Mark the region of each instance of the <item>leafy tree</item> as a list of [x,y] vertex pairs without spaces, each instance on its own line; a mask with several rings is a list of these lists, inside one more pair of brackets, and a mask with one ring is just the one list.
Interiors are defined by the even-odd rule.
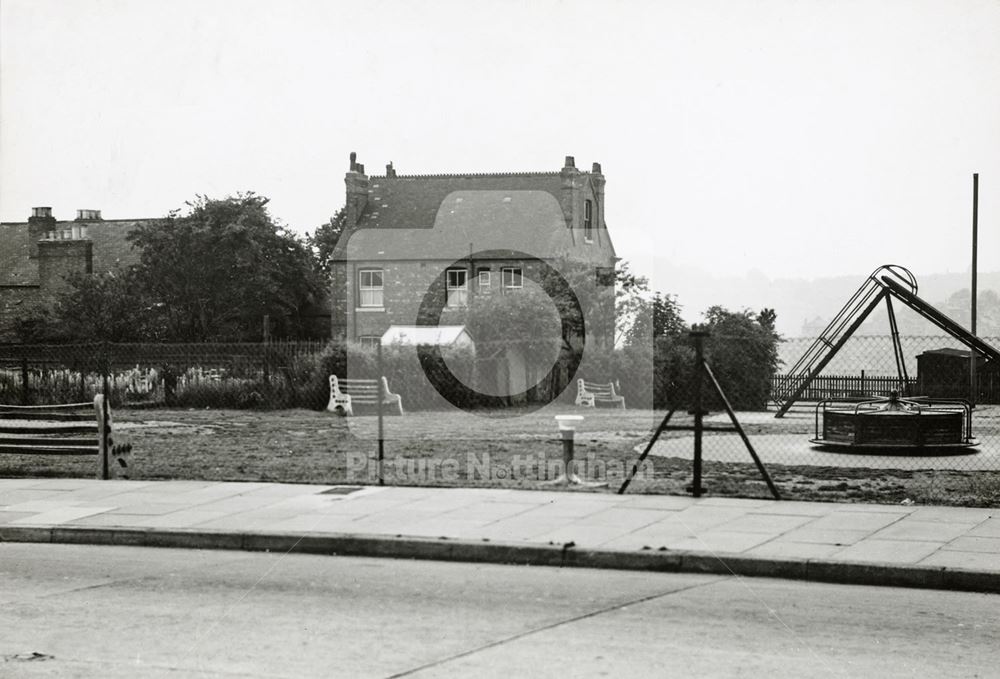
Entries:
[[185,341],[226,340],[254,340],[260,338],[264,316],[269,316],[278,324],[275,335],[295,334],[295,317],[312,301],[319,288],[310,251],[304,242],[275,223],[266,208],[268,200],[249,191],[217,201],[201,195],[188,204],[188,211],[182,215],[176,210],[160,223],[141,225],[129,234],[129,239],[141,252],[135,275],[146,295],[162,309],[169,339]]
[[746,310],[734,312],[720,306],[712,306],[704,313],[710,335],[706,343],[706,353],[713,371],[734,407],[748,409],[765,409],[768,398],[771,378],[779,364],[777,345],[780,338],[774,330],[776,315],[773,309],[764,309],[758,315]]
[[625,346],[632,346],[650,343],[657,339],[668,336],[679,336],[686,332],[688,328],[681,315],[681,307],[674,296],[656,292],[651,300],[641,300],[632,322],[625,336]]
[[312,250],[315,257],[315,269],[324,281],[329,280],[332,270],[333,252],[343,233],[346,225],[346,208],[341,208],[325,223],[316,229],[314,233],[307,236],[307,243]]
[[60,338],[77,340],[123,342],[151,341],[161,339],[165,333],[158,304],[149,300],[136,278],[135,271],[130,269],[90,275],[79,274],[69,279],[67,291],[58,298],[52,308],[51,334],[55,334]]

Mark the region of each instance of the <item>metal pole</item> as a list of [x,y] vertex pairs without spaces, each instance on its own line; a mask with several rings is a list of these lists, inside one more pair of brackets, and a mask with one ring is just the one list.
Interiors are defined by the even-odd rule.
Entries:
[[[971,311],[971,334],[976,336],[977,328],[977,277],[978,221],[978,193],[979,177],[978,173],[973,173],[973,201],[972,224],[972,250]],[[976,353],[974,348],[970,346],[970,404],[975,408],[977,396]]]
[[383,388],[383,352],[380,338],[377,348],[377,374],[376,378],[377,384],[377,405],[378,439],[377,468],[378,476],[378,485],[384,485],[383,463],[384,457],[383,404],[384,397]]
[[695,434],[694,443],[693,480],[690,490],[695,498],[700,497],[704,489],[701,484],[702,468],[703,401],[702,392],[704,353],[703,342],[708,333],[701,330],[695,330],[690,333],[695,345],[696,362],[693,386],[693,409]]

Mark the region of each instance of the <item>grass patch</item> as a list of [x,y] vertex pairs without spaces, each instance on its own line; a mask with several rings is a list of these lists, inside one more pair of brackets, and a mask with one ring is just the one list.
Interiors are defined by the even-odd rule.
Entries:
[[[134,444],[135,479],[257,481],[318,484],[374,482],[377,429],[376,417],[342,418],[333,414],[302,409],[280,411],[147,409],[132,411],[123,408],[115,411],[116,440]],[[562,447],[550,412],[521,412],[518,417],[487,418],[448,411],[385,418],[386,464],[392,484],[540,489],[559,469]],[[961,470],[885,469],[768,463],[767,467],[785,500],[937,504],[1000,507],[1000,470],[978,471]],[[576,437],[576,459],[586,461],[610,487],[602,492],[615,492],[662,415],[640,410],[621,411],[563,408],[560,412],[576,412],[586,417]],[[705,461],[703,483],[710,495],[757,498],[770,498],[769,491],[735,435],[706,441],[706,446],[731,445],[735,461]],[[94,459],[4,455],[0,457],[0,477],[94,477]],[[630,493],[686,494],[691,482],[691,459],[650,456],[647,476],[632,483]],[[803,437],[811,433],[811,420],[771,420],[761,413],[745,417],[749,436],[782,434],[786,436],[759,439],[767,445],[796,446],[799,453],[809,448]]]

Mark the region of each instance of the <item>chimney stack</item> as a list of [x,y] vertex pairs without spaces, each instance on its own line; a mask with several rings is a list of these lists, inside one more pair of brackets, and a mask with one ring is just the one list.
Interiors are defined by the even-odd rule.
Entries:
[[365,174],[363,164],[357,163],[357,156],[355,152],[350,153],[350,171],[345,175],[346,193],[346,228],[353,228],[358,222],[367,204],[369,191],[369,179]]
[[386,166],[386,178],[393,178],[397,176],[391,160]]
[[44,238],[50,232],[56,230],[56,220],[52,215],[52,207],[34,207],[28,221],[29,253],[30,258],[38,258],[38,242]]
[[565,157],[564,169],[571,168],[575,168],[575,158],[569,155]]

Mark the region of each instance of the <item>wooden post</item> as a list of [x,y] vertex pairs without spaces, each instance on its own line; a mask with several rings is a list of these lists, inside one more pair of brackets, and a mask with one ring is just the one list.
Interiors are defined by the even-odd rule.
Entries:
[[108,480],[110,475],[109,456],[108,404],[104,394],[97,394],[94,399],[95,413],[98,424],[98,433],[99,447],[96,477],[99,480]]

